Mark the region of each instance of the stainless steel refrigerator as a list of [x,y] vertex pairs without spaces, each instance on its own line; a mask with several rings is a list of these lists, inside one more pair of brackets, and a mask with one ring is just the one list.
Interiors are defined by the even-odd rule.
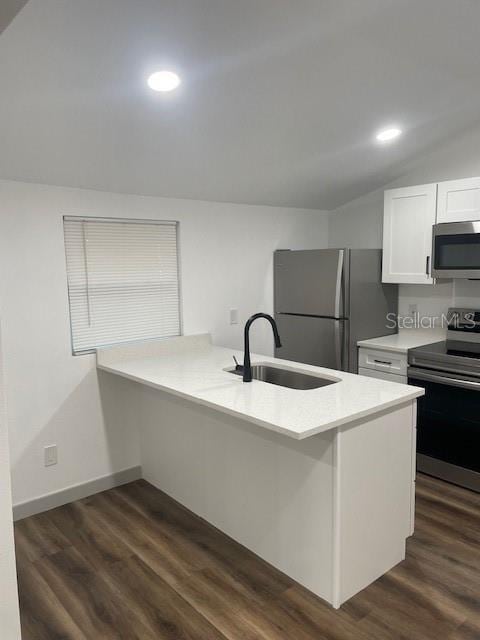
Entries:
[[274,255],[274,295],[275,317],[283,346],[274,351],[277,357],[339,370],[357,373],[357,341],[397,332],[387,314],[396,315],[398,304],[398,285],[381,283],[381,250],[323,249],[318,250],[277,250]]

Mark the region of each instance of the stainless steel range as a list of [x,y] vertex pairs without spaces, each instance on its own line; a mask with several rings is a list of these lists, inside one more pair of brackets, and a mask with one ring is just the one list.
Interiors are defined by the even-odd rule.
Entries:
[[417,443],[417,466],[418,470],[468,488],[480,492],[480,310],[453,308],[448,311],[448,322],[447,340],[411,349],[408,353],[408,384],[424,387],[427,394],[418,400]]

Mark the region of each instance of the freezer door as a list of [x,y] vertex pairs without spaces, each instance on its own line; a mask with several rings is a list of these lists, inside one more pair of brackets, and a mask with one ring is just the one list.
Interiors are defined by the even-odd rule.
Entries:
[[286,251],[276,251],[274,258],[275,298],[275,312],[280,313],[288,313],[327,317],[344,317],[343,298],[344,284],[343,280],[344,250],[334,249],[323,249],[321,250]]
[[347,364],[345,360],[346,355],[345,340],[347,321],[324,318],[276,314],[276,320],[282,344],[282,347],[275,349],[275,356],[283,359],[340,370],[345,370]]

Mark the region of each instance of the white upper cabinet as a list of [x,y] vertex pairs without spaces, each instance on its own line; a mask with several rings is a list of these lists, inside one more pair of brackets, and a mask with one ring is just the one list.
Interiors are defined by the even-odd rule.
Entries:
[[438,184],[437,213],[437,223],[480,220],[480,177],[471,178],[442,182]]
[[427,184],[412,187],[400,188],[385,191],[384,208],[383,253],[383,282],[392,283],[427,284],[433,283],[430,273],[430,269],[432,242],[432,227],[436,221],[436,206],[437,184]]

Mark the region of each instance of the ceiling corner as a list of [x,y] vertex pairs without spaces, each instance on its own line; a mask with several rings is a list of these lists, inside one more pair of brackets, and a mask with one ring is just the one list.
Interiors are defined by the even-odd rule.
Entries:
[[4,31],[23,7],[27,4],[28,0],[2,0],[0,4],[0,34]]

